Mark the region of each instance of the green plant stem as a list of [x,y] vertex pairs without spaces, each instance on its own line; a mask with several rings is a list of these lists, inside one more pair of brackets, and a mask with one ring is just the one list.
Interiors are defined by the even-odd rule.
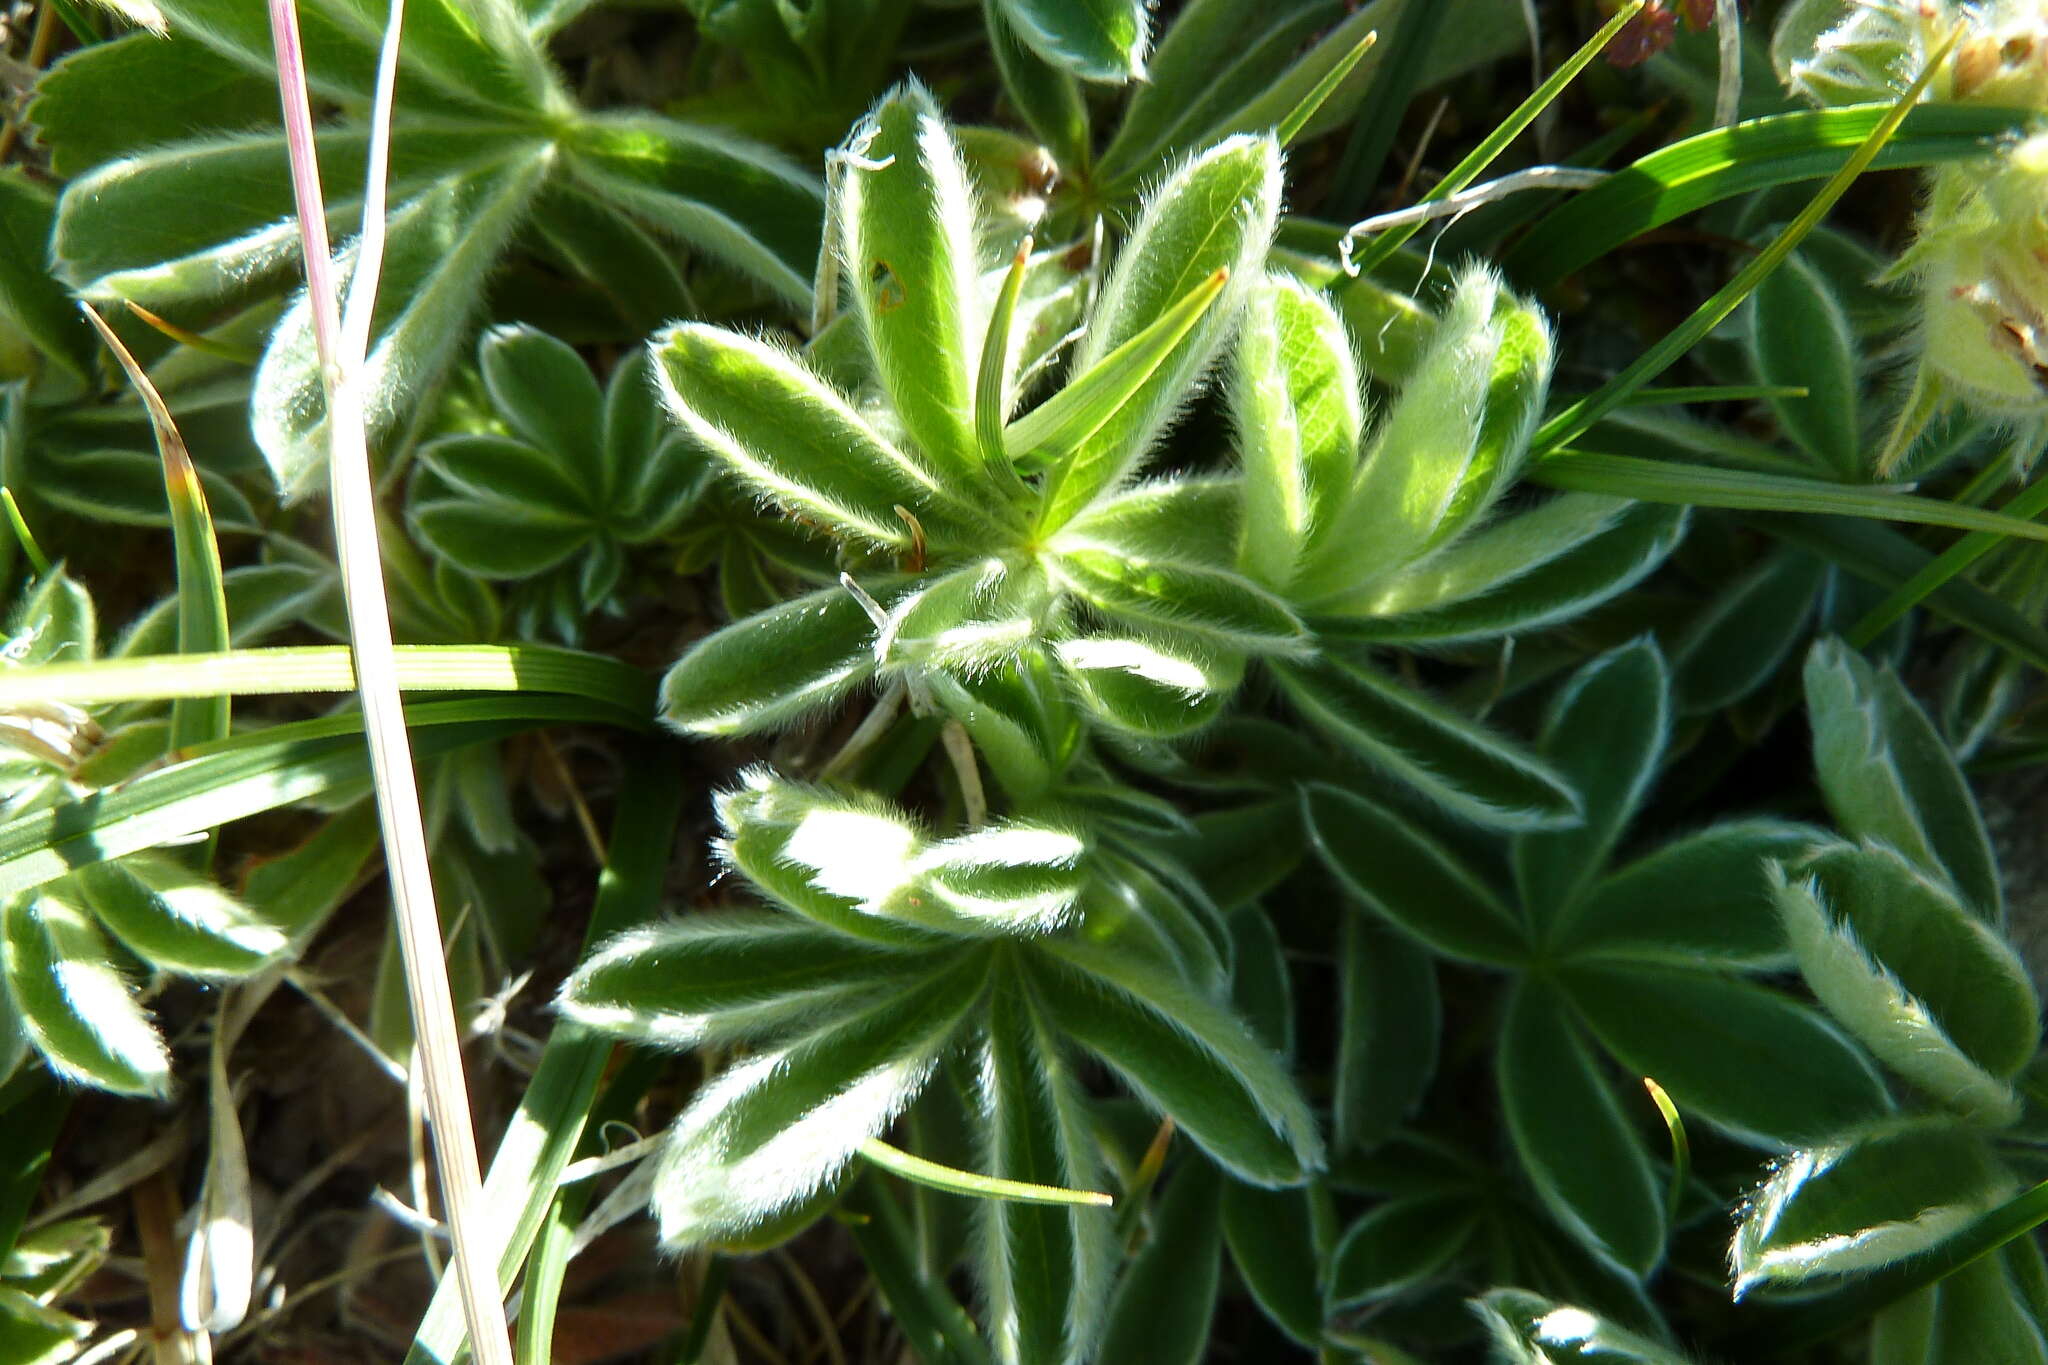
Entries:
[[[551,1032],[518,1111],[498,1149],[483,1188],[487,1244],[496,1248],[497,1269],[503,1283],[516,1276],[554,1203],[561,1175],[572,1159],[589,1124],[600,1081],[612,1050],[611,1040],[563,1024]],[[659,914],[664,878],[680,819],[683,795],[682,767],[672,745],[658,743],[634,748],[620,792],[608,854],[585,939],[585,953],[596,943]],[[452,1365],[463,1348],[463,1321],[453,1276],[444,1276],[406,1357],[407,1365]]]
[[[1855,648],[1865,648],[1903,615],[2006,540],[2005,536],[1984,531],[1974,531],[1959,539],[1855,623],[1845,637]],[[2041,479],[2028,487],[1998,510],[2001,516],[2032,520],[2048,510],[2048,479]]]

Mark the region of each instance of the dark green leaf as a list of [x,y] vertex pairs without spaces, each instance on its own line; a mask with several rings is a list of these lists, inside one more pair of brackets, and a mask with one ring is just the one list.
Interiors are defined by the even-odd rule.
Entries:
[[1666,1231],[1663,1186],[1651,1164],[1637,1124],[1631,1122],[1600,1062],[1554,993],[1533,983],[1516,989],[1502,1025],[1498,1071],[1503,1116],[1521,1162],[1544,1205],[1566,1227],[1597,1246],[1637,1274],[1647,1274],[1663,1257]]
[[1750,1200],[1730,1253],[1737,1295],[1768,1283],[1798,1282],[1818,1276],[1848,1274],[1885,1265],[1924,1251],[1995,1206],[2010,1192],[2010,1184],[1979,1135],[1957,1127],[1925,1122],[1879,1131],[1836,1144],[1794,1153]]
[[1759,384],[1807,389],[1806,397],[1769,399],[1784,431],[1817,462],[1843,481],[1857,481],[1867,474],[1860,426],[1858,357],[1847,314],[1825,277],[1796,250],[1760,284],[1751,299],[1747,343],[1752,370]]
[[1494,965],[1513,964],[1527,955],[1523,928],[1500,898],[1453,853],[1411,822],[1346,790],[1313,784],[1304,791],[1305,812],[1316,848],[1344,885],[1376,914],[1437,952],[1459,959]]
[[1384,1299],[1421,1284],[1440,1273],[1463,1248],[1477,1226],[1476,1212],[1461,1198],[1419,1194],[1394,1199],[1366,1213],[1348,1228],[1333,1254],[1327,1296],[1331,1309],[1353,1307]]
[[1148,9],[1136,0],[999,0],[1002,12],[1019,38],[1047,61],[1086,80],[1120,83],[1143,77],[1148,37]]
[[49,890],[30,895],[14,894],[0,909],[0,970],[22,1031],[55,1072],[68,1081],[130,1095],[165,1096],[170,1090],[169,1056],[163,1040],[135,1000],[128,982],[113,964],[113,949],[83,909]]
[[1692,970],[1630,966],[1627,970],[1581,966],[1558,977],[1572,1003],[1603,1044],[1633,1073],[1658,1080],[1685,1116],[1697,1115],[1746,1139],[1772,1144],[1817,1139],[1879,1116],[1890,1107],[1881,1084],[1863,1053],[1814,1011],[1765,988]]
[[1788,948],[1773,907],[1769,863],[1795,857],[1826,837],[1820,829],[1788,822],[1754,819],[1725,822],[1675,840],[1597,881],[1560,929],[1558,949],[1574,955],[1609,956],[1669,966],[1713,966],[1739,970],[1778,965],[1786,959]]
[[1312,1202],[1316,1196],[1308,1189],[1266,1190],[1229,1180],[1222,1189],[1222,1229],[1231,1257],[1252,1296],[1269,1318],[1298,1343],[1312,1348],[1321,1342],[1323,1317],[1322,1270],[1317,1254]]
[[1662,653],[1647,635],[1593,660],[1578,672],[1553,701],[1541,743],[1542,751],[1578,792],[1584,812],[1583,823],[1569,829],[1519,834],[1513,848],[1514,875],[1525,911],[1541,937],[1549,941],[1587,888],[1605,869],[1657,774],[1667,739],[1670,720],[1668,676]]
[[1974,910],[1996,922],[2004,915],[2000,882],[1989,842],[1972,796],[1945,743],[1894,674],[1878,672],[1839,641],[1817,641],[1806,662],[1806,688],[1820,782],[1835,818],[1847,835],[1887,842],[1928,870],[1951,880]]
[[669,672],[662,683],[661,712],[667,723],[696,734],[735,735],[788,725],[819,708],[835,703],[872,676],[874,627],[857,600],[842,588],[830,587],[732,624],[695,644]]
[[1070,939],[1042,940],[1040,964],[1032,972],[1033,985],[1044,1010],[1072,1040],[1100,1056],[1154,1106],[1171,1117],[1195,1142],[1239,1178],[1265,1187],[1297,1184],[1321,1162],[1321,1144],[1306,1105],[1276,1056],[1266,1049],[1234,1013],[1186,986],[1178,976],[1131,955]]
[[1198,1365],[1208,1354],[1210,1323],[1215,1310],[1221,1258],[1220,1176],[1206,1161],[1188,1160],[1174,1173],[1161,1200],[1149,1241],[1126,1267],[1113,1296],[1097,1359],[1144,1365]]
[[1344,1153],[1376,1147],[1407,1120],[1420,1103],[1436,1072],[1443,1019],[1435,964],[1419,945],[1356,914],[1343,917],[1339,962],[1340,984],[1334,1110],[1335,1146]]
[[1823,584],[1826,566],[1814,557],[1797,551],[1782,550],[1766,558],[1711,599],[1694,618],[1674,647],[1672,659],[1674,697],[1682,714],[1696,715],[1719,711],[1746,697],[1769,680],[1804,634]]
[[72,888],[101,924],[146,962],[162,969],[195,976],[232,978],[248,976],[269,965],[288,949],[286,936],[208,880],[168,858],[141,853],[115,862],[102,862],[80,870]]
[[1577,798],[1565,780],[1535,755],[1451,709],[1364,666],[1326,656],[1315,666],[1272,665],[1284,691],[1307,720],[1360,758],[1410,784],[1457,815],[1487,826],[1512,829],[1569,826],[1579,818]]

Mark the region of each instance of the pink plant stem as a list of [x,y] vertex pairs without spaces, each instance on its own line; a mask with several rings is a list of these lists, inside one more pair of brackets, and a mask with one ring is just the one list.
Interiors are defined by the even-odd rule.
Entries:
[[376,496],[370,471],[364,385],[371,315],[383,244],[384,176],[403,2],[391,0],[377,87],[365,211],[345,330],[325,222],[308,91],[294,0],[270,0],[269,9],[308,289],[308,301],[326,401],[330,488],[338,558],[349,619],[352,650],[416,1040],[414,1065],[424,1088],[452,1245],[454,1274],[476,1365],[514,1365],[495,1265],[500,1251],[481,1205],[481,1178],[455,1014],[429,866],[418,787],[399,688],[376,520]]

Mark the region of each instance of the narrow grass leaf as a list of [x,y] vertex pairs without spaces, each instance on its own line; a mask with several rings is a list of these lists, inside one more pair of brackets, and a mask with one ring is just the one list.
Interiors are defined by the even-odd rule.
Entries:
[[[80,303],[87,319],[114,355],[146,409],[159,452],[174,539],[179,653],[191,654],[225,650],[231,645],[219,547],[198,472],[169,410],[150,379],[120,339],[88,304]],[[172,703],[168,743],[174,751],[226,736],[230,725],[229,699],[217,697],[203,699],[183,698]]]
[[[1826,177],[1836,172],[1870,137],[1894,106],[1885,104],[1779,114],[1701,133],[1658,149],[1548,215],[1508,253],[1502,265],[1509,276],[1531,289],[1548,287],[1641,234],[1714,203],[1776,186]],[[1897,131],[1873,157],[1870,169],[1884,170],[1975,160],[2030,125],[2032,114],[2020,108],[1931,102],[1912,107]]]
[[1534,463],[1526,477],[1547,486],[1669,504],[1863,518],[1988,532],[2021,540],[2048,541],[2048,525],[1891,488],[1849,485],[1751,470],[1729,470],[1668,460],[1596,453],[1573,448]]

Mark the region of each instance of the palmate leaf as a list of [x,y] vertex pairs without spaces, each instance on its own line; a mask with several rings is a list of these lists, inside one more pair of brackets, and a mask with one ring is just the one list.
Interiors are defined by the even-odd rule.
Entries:
[[2018,1257],[2038,1253],[2029,1247],[1975,1259],[1933,1285],[1882,1309],[1873,1320],[1870,1358],[1874,1365],[1963,1365],[1967,1362],[1996,1360],[2031,1365],[2048,1362],[2048,1342],[2037,1307],[2022,1289],[2013,1264]]
[[1785,432],[1820,465],[1845,482],[1862,479],[1868,467],[1860,425],[1858,355],[1847,313],[1825,276],[1796,250],[1759,285],[1749,305],[1747,346],[1752,371],[1759,384],[1806,389],[1805,397],[1777,397],[1768,400]]
[[727,835],[723,848],[736,867],[782,902],[837,930],[894,943],[922,943],[926,930],[971,937],[1033,935],[1059,928],[1072,917],[1083,886],[1085,841],[1066,827],[1021,819],[1002,820],[950,838],[929,838],[908,815],[869,795],[846,795],[784,779],[764,768],[744,772],[741,787],[718,798],[718,812]]
[[[1107,1210],[995,1201],[982,1210],[981,1254],[976,1264],[987,1297],[990,1332],[997,1360],[1017,1365],[1090,1359],[1114,1262],[1112,1215]],[[979,1068],[981,1115],[988,1169],[1005,1178],[1070,1189],[1096,1188],[1100,1177],[1095,1138],[1089,1128],[1086,1099],[1059,1039],[1057,1022],[1045,1018],[1020,981],[1008,976],[990,995]]]
[[[548,169],[546,145],[528,144],[500,163],[439,183],[390,214],[377,312],[363,379],[366,417],[380,429],[411,410],[453,357],[483,292],[483,281],[528,210]],[[252,424],[278,487],[288,496],[306,493],[323,470],[327,445],[325,399],[309,302],[302,295],[280,322],[257,373],[252,398]],[[341,264],[345,273],[354,268],[353,247],[344,248]]]
[[1360,663],[1327,654],[1313,665],[1274,664],[1274,672],[1284,692],[1307,721],[1370,765],[1387,771],[1462,818],[1497,828],[1543,828],[1569,825],[1579,817],[1578,802],[1566,780],[1542,760],[1502,736]]
[[1289,277],[1270,274],[1251,292],[1234,353],[1231,394],[1244,469],[1245,505],[1239,563],[1248,574],[1272,588],[1286,588],[1313,539],[1328,526],[1355,471],[1364,418],[1358,365],[1343,325],[1324,295]]
[[1525,928],[1500,898],[1451,851],[1415,825],[1351,792],[1318,783],[1304,788],[1304,809],[1316,848],[1344,886],[1376,914],[1434,951],[1458,959],[1489,965],[1507,965],[1525,960],[1528,950]]
[[1815,827],[1768,819],[1729,820],[1675,840],[1608,875],[1590,887],[1558,930],[1555,947],[1575,957],[1743,970],[1782,965],[1790,951],[1774,910],[1772,862],[1796,857],[1827,837]]
[[661,713],[666,722],[687,732],[708,735],[741,735],[784,726],[842,698],[874,674],[874,626],[856,598],[836,585],[795,599],[735,622],[694,645],[662,680]]
[[[1993,1123],[2007,1121],[2016,1113],[2017,1097],[2006,1082],[2007,1066],[1987,1067],[1980,1054],[2004,1063],[2030,1055],[2039,1031],[2038,1003],[2010,951],[1933,882],[1920,878],[1889,850],[1844,850],[1816,858],[1818,876],[1780,883],[1775,897],[1787,938],[1809,986],[1833,1015],[1888,1065],[1945,1104]],[[1896,973],[1937,992],[1933,1001],[1922,1000]],[[1973,1045],[1967,1048],[1950,1033],[1950,1013]],[[1882,947],[1874,953],[1860,938],[1866,930]]]
[[1497,1065],[1503,1115],[1518,1156],[1544,1204],[1559,1221],[1639,1275],[1648,1273],[1662,1257],[1666,1235],[1663,1187],[1653,1170],[1639,1129],[1625,1113],[1608,1077],[1556,993],[1533,982],[1515,991],[1503,1022]]
[[1097,1055],[1234,1176],[1260,1186],[1293,1186],[1321,1164],[1322,1148],[1313,1120],[1290,1077],[1233,1012],[1185,985],[1177,976],[1132,954],[1071,939],[1041,940],[1030,968],[1031,988],[1047,1014],[1058,1020],[1064,1035]]
[[136,1002],[128,982],[113,964],[113,947],[82,908],[52,889],[29,895],[13,894],[0,909],[0,972],[23,1034],[58,1075],[75,1082],[130,1095],[164,1096],[170,1090],[169,1055],[161,1036]]
[[799,1041],[736,1064],[700,1091],[669,1132],[653,1176],[653,1203],[664,1244],[677,1248],[740,1238],[814,1193],[847,1165],[863,1141],[878,1134],[915,1095],[950,1038],[983,997],[990,962],[986,951],[971,950],[944,963],[912,989],[898,991],[850,1018],[829,1023]]
[[1102,635],[1086,635],[1058,642],[1054,652],[1064,674],[1073,684],[1078,698],[1097,722],[1112,729],[1149,739],[1175,738],[1197,730],[1216,716],[1243,676],[1243,657],[1224,652],[1191,648],[1182,642]]
[[772,345],[704,324],[685,323],[657,336],[652,344],[664,398],[671,413],[692,438],[723,461],[742,481],[792,514],[861,544],[907,551],[912,544],[912,529],[893,509],[906,504],[939,544],[971,546],[988,539],[987,518],[912,456],[892,445],[797,359]]
[[170,859],[156,855],[140,854],[82,869],[73,880],[72,891],[106,929],[143,960],[160,969],[193,976],[231,979],[254,974],[286,952],[289,942],[281,929],[268,923],[211,882]]
[[56,207],[55,197],[16,170],[0,174],[0,313],[43,354],[81,380],[93,376],[97,350],[60,283],[48,274],[43,265]]
[[1630,503],[1593,494],[1567,494],[1446,546],[1367,594],[1335,603],[1314,624],[1327,637],[1429,648],[1533,631],[1577,616],[1633,587],[1667,558],[1685,533],[1685,510]]
[[[484,291],[482,285],[546,185],[569,182],[604,208],[656,224],[800,301],[807,299],[809,267],[816,255],[820,198],[817,186],[762,149],[653,115],[584,115],[575,110],[538,42],[542,31],[504,0],[461,6],[430,0],[407,13],[391,178],[391,235],[370,360],[369,413],[381,425],[410,410],[445,369]],[[89,295],[117,295],[208,307],[283,288],[298,248],[280,136],[222,132],[191,138],[201,108],[183,102],[167,121],[183,141],[164,151],[162,135],[118,148],[131,154],[99,164],[73,185],[59,211],[55,253],[65,278]],[[317,136],[333,235],[353,229],[367,137],[360,124],[369,100],[383,18],[341,0],[302,6],[301,27],[312,89],[341,109],[340,118]],[[303,299],[277,331],[260,371],[252,414],[259,443],[285,493],[303,492],[319,469],[322,398]],[[175,0],[165,6],[176,45],[196,49],[188,61],[141,60],[147,69],[235,69],[221,113],[233,120],[250,76],[270,83],[273,61],[267,19],[233,0]],[[60,149],[77,133],[85,145],[62,159],[90,162],[112,149],[89,129],[104,99],[131,102],[117,84],[135,79],[139,48],[104,57],[83,52],[59,85],[44,134]]]
[[1443,1009],[1435,966],[1424,947],[1401,935],[1353,915],[1345,917],[1341,930],[1334,1108],[1334,1148],[1341,1154],[1375,1147],[1411,1116],[1435,1076],[1441,1040]]
[[565,1017],[591,1029],[672,1048],[748,1040],[817,1027],[821,1019],[849,1014],[931,972],[933,960],[925,953],[892,951],[788,916],[696,914],[680,922],[636,930],[602,944],[564,984],[557,1005]]
[[1550,1365],[1554,1361],[1570,1359],[1621,1365],[1689,1365],[1688,1359],[1657,1341],[1588,1310],[1518,1289],[1495,1289],[1470,1303],[1487,1328],[1496,1349],[1496,1359],[1511,1365]]
[[1281,193],[1279,150],[1270,137],[1239,136],[1220,142],[1176,170],[1146,201],[1112,271],[1073,366],[1082,375],[1169,312],[1218,270],[1228,272],[1223,294],[1135,394],[1073,456],[1049,474],[1038,526],[1043,534],[1055,531],[1125,478],[1177,414],[1191,388],[1216,355],[1271,241]]
[[1775,673],[1795,645],[1803,638],[1825,580],[1826,566],[1820,559],[1791,549],[1770,555],[1712,599],[1691,622],[1674,647],[1672,659],[1674,699],[1682,714],[1695,715],[1718,711],[1751,694]]
[[1148,44],[1148,10],[1137,0],[996,0],[1005,21],[1021,41],[1045,60],[1077,77],[1091,81],[1121,83],[1143,77]]
[[1575,965],[1556,975],[1577,1013],[1603,1045],[1633,1073],[1656,1078],[1685,1115],[1702,1117],[1740,1138],[1770,1144],[1815,1140],[1878,1117],[1890,1107],[1882,1083],[1862,1052],[1815,1011],[1764,987],[1689,969]]
[[1845,1141],[1794,1153],[1751,1198],[1730,1252],[1738,1296],[1764,1284],[1787,1283],[1878,1268],[1926,1250],[2000,1203],[2012,1186],[1979,1134],[1943,1122],[1921,1122],[1881,1129]]
[[865,151],[844,169],[837,212],[846,232],[840,250],[860,321],[880,379],[910,440],[946,481],[962,488],[979,485],[982,466],[974,424],[974,382],[981,339],[976,240],[980,208],[953,138],[928,90],[914,82],[888,93],[851,137]]
[[1977,807],[1946,744],[1894,674],[1878,672],[1837,640],[1815,643],[1806,663],[1806,687],[1819,781],[1838,824],[1847,835],[1886,842],[1930,872],[1949,879],[1972,909],[1996,923],[2003,917],[2003,900],[1995,862]]
[[1548,390],[1553,348],[1549,326],[1538,311],[1509,294],[1491,272],[1480,267],[1462,275],[1438,323],[1428,351],[1369,440],[1367,452],[1321,542],[1321,552],[1303,568],[1296,593],[1301,601],[1318,604],[1368,589],[1456,536],[1511,485],[1528,453],[1529,441]]
[[1424,1192],[1394,1198],[1367,1212],[1349,1226],[1332,1254],[1327,1298],[1329,1309],[1341,1311],[1393,1297],[1438,1275],[1462,1251],[1479,1224],[1479,1210],[1463,1196]]

